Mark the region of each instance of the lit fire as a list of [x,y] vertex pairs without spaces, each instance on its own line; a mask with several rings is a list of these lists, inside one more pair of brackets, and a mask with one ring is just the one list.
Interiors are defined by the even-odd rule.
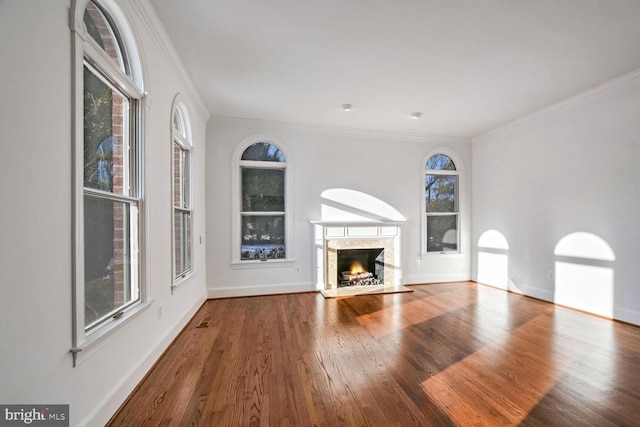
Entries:
[[341,271],[341,286],[355,286],[378,285],[382,283],[373,273],[369,272],[364,265],[357,261],[353,261],[350,266],[350,271]]
[[366,273],[367,271],[364,267],[360,262],[354,261],[351,265],[350,270],[350,274],[353,275],[362,273]]

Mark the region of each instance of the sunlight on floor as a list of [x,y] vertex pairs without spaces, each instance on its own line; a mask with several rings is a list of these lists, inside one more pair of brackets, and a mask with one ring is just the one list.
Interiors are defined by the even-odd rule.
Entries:
[[[484,420],[502,418],[502,425],[518,425],[549,391],[577,357],[589,349],[586,343],[570,347],[556,348],[556,338],[545,333],[544,327],[550,320],[545,316],[537,316],[514,330],[504,338],[484,347],[443,371],[431,377],[422,383],[424,390],[455,423],[461,425],[483,425]],[[512,353],[524,347],[535,348],[536,352],[526,353]],[[524,389],[528,392],[509,393],[515,382],[519,390]],[[531,364],[548,366],[543,370],[530,370]]]
[[[457,290],[434,295],[427,299],[423,299],[402,304],[400,301],[387,308],[357,317],[357,321],[368,329],[371,334],[377,338],[407,328],[448,313],[449,312],[475,303],[475,295],[471,293],[469,298],[463,299],[459,298],[460,294]],[[453,293],[458,297],[454,301],[450,298]]]

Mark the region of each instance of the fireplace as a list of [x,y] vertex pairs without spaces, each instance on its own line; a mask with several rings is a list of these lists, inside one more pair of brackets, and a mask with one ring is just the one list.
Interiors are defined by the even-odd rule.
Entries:
[[334,222],[312,221],[315,227],[316,267],[317,289],[326,297],[338,297],[351,294],[394,292],[403,292],[407,290],[401,284],[402,270],[400,264],[400,227],[398,223],[386,222]]
[[337,251],[337,271],[338,277],[337,279],[338,287],[355,286],[372,286],[384,284],[384,248],[373,248],[371,249],[343,249]]

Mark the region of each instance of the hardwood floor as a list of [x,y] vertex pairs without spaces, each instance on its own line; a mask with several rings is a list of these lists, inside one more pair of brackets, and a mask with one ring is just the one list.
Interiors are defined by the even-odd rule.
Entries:
[[412,286],[413,293],[361,296],[330,301],[315,293],[209,300],[109,423],[113,426],[184,426],[191,425],[214,426],[485,426],[616,426],[640,424],[640,328],[611,321],[473,283],[454,283]]

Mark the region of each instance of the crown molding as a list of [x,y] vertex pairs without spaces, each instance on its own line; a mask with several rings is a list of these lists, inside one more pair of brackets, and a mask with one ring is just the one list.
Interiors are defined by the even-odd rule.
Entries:
[[263,128],[278,128],[285,127],[289,128],[328,134],[389,140],[390,139],[409,142],[450,143],[470,143],[471,139],[466,137],[450,136],[415,133],[371,129],[353,128],[306,123],[268,120],[251,118],[234,117],[211,115],[211,122],[214,124],[248,125]]
[[187,90],[190,96],[195,102],[201,113],[205,122],[211,117],[211,114],[195,87],[174,46],[172,41],[168,35],[155,10],[148,0],[132,0],[131,3],[135,12],[140,20],[144,24],[152,38],[154,40],[183,85]]
[[527,115],[486,132],[470,138],[472,142],[483,140],[493,135],[509,130],[545,116],[552,116],[585,104],[634,84],[640,83],[640,68],[582,92],[576,95]]

